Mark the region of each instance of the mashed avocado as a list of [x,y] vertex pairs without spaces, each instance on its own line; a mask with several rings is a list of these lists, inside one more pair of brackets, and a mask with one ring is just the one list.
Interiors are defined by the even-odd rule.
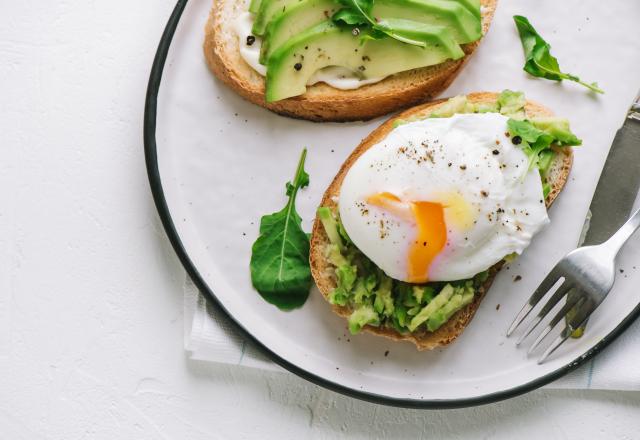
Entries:
[[352,333],[357,333],[366,325],[391,327],[402,333],[407,333],[422,329],[434,331],[444,324],[453,314],[468,304],[473,300],[475,290],[487,279],[487,272],[483,272],[472,279],[447,283],[437,282],[421,285],[405,283],[390,278],[379,269],[350,241],[339,220],[328,207],[320,207],[318,214],[330,241],[325,250],[325,256],[334,268],[336,287],[329,295],[329,301],[333,304],[349,307],[353,310],[348,321],[349,328]]
[[[329,295],[329,301],[333,304],[349,307],[352,311],[347,323],[351,333],[358,333],[366,325],[391,327],[401,333],[420,331],[434,332],[444,324],[457,312],[472,302],[476,291],[488,278],[488,271],[483,272],[470,279],[447,282],[429,282],[425,284],[411,284],[390,278],[364,255],[351,241],[336,213],[327,207],[319,207],[318,214],[330,242],[325,249],[325,256],[334,268],[336,287]],[[511,135],[520,138],[513,143],[521,144],[524,152],[529,156],[531,166],[540,169],[546,196],[550,186],[547,180],[547,174],[556,152],[551,146],[559,147],[571,145],[580,145],[581,141],[571,132],[567,120],[558,118],[542,118],[527,120],[524,108],[526,101],[522,93],[504,90],[495,103],[471,103],[463,96],[454,97],[440,107],[428,117],[450,117],[457,113],[481,113],[492,112],[501,113],[511,118],[508,129]],[[395,126],[414,121],[422,118],[398,121]]]

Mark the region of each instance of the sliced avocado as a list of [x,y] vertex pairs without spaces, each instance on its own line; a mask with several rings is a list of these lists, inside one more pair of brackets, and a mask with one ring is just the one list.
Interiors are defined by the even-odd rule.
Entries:
[[311,28],[292,38],[273,53],[268,60],[266,82],[266,101],[271,102],[305,93],[308,80],[317,71],[328,66],[341,66],[352,70],[364,78],[377,78],[412,69],[439,64],[449,59],[458,59],[464,56],[464,52],[452,37],[450,32],[446,27],[434,26],[403,20],[394,20],[394,27],[408,37],[419,38],[429,44],[425,48],[400,42],[391,38],[365,39],[366,30],[356,36],[349,27],[339,26],[328,20]]
[[249,12],[256,14],[259,10],[261,2],[261,0],[251,0],[249,7]]
[[391,18],[407,19],[426,24],[449,27],[453,37],[458,43],[463,44],[478,40],[482,35],[481,20],[463,6],[454,1],[440,0],[376,0],[374,4],[373,15],[376,19]]
[[[377,19],[395,18],[410,20],[425,24],[448,27],[457,43],[462,44],[478,40],[481,36],[481,21],[463,6],[455,2],[444,0],[378,0],[374,3],[373,16]],[[260,62],[264,64],[272,52],[294,36],[307,29],[325,20],[342,7],[333,0],[293,0],[284,5],[285,12],[277,12],[271,17],[265,16],[258,19],[268,21],[264,33]],[[265,9],[264,14],[270,13]]]
[[260,57],[260,63],[266,64],[268,58],[274,51],[293,37],[307,29],[314,26],[332,16],[341,6],[333,0],[304,0],[300,1],[296,0],[294,4],[287,8],[285,12],[277,13],[267,24],[264,34]]
[[299,3],[301,3],[305,0],[252,0],[255,1],[259,1],[259,8],[256,14],[254,23],[252,29],[252,33],[260,36],[264,35],[267,26],[272,19],[277,15],[285,12]]
[[455,3],[457,3],[463,6],[477,18],[481,18],[481,4],[480,0],[445,0]]

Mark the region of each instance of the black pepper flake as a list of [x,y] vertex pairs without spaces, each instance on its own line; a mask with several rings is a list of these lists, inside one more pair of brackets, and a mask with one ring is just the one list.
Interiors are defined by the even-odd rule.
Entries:
[[354,27],[352,31],[352,33],[354,36],[358,36],[360,33],[360,29],[356,27]]
[[496,149],[492,151],[493,156],[494,155],[498,155],[500,153],[499,150]]
[[249,46],[253,45],[256,39],[255,36],[251,35],[248,35],[246,39],[246,45]]
[[366,70],[365,66],[362,65],[357,68],[361,71],[365,71]]
[[497,304],[496,306],[496,310],[499,310],[500,308],[500,304]]
[[460,166],[459,168],[464,171],[465,169],[466,171],[467,167],[466,165],[460,165]]
[[623,269],[619,269],[620,273],[624,273],[624,270]]
[[482,197],[488,197],[489,193],[487,191],[483,190],[481,192]]
[[522,138],[519,136],[515,136],[512,138],[512,142],[514,145],[518,145],[522,143]]
[[517,282],[521,280],[522,278],[522,276],[518,275],[516,275],[513,280],[515,282]]
[[449,161],[448,166],[451,167],[452,165],[451,161],[450,163]]
[[384,355],[386,358],[389,354],[389,350],[388,350],[386,351],[385,351]]
[[294,64],[294,68],[296,71],[300,71],[302,68],[302,64],[298,62],[299,63]]

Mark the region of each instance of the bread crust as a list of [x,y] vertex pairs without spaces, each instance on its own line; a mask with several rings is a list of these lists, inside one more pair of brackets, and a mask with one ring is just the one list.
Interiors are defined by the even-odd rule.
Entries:
[[[447,88],[457,75],[479,45],[481,40],[463,45],[465,56],[458,60],[451,60],[439,65],[416,69],[392,75],[380,82],[352,90],[337,90],[323,83],[319,83],[308,87],[304,95],[267,103],[264,96],[265,84],[264,78],[252,69],[239,55],[239,42],[233,27],[235,20],[244,10],[244,2],[236,0],[215,0],[205,30],[204,52],[207,64],[215,75],[245,99],[282,115],[314,121],[332,121],[336,122],[360,120],[367,120],[409,107],[437,96]],[[483,36],[488,32],[497,4],[497,0],[481,0],[482,8],[482,22]]]
[[[489,269],[489,276],[485,283],[476,291],[473,302],[456,313],[444,325],[434,332],[422,331],[409,334],[401,334],[394,329],[385,327],[365,326],[363,330],[397,341],[407,341],[415,344],[418,350],[429,350],[450,344],[462,333],[473,317],[486,293],[504,262],[501,261]],[[336,210],[337,206],[336,201],[345,175],[358,158],[368,149],[383,140],[393,128],[394,122],[399,119],[407,119],[414,116],[427,116],[447,100],[439,100],[412,108],[387,121],[365,138],[346,160],[324,194],[320,205]],[[336,286],[332,267],[325,257],[323,250],[329,242],[320,220],[317,216],[313,225],[311,240],[310,259],[312,275],[322,295],[328,300],[328,295]],[[565,147],[558,150],[549,172],[549,182],[552,188],[545,201],[547,208],[553,203],[567,181],[573,161],[573,152],[571,148]],[[525,109],[528,117],[554,115],[548,108],[528,100]],[[498,93],[481,92],[467,95],[468,101],[474,103],[488,103],[497,101]],[[332,305],[334,312],[346,318],[351,314],[351,308]]]

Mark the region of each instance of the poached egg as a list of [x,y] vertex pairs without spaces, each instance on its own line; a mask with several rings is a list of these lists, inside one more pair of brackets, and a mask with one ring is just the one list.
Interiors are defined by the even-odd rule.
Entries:
[[412,283],[423,283],[429,281],[450,281],[470,278],[490,267],[512,253],[520,254],[529,244],[533,236],[549,221],[544,200],[541,178],[537,169],[528,170],[528,158],[521,148],[513,144],[507,132],[507,117],[496,113],[458,114],[448,118],[433,118],[407,123],[392,130],[386,138],[363,153],[350,168],[342,183],[338,202],[341,221],[354,244],[371,260],[391,278]]

